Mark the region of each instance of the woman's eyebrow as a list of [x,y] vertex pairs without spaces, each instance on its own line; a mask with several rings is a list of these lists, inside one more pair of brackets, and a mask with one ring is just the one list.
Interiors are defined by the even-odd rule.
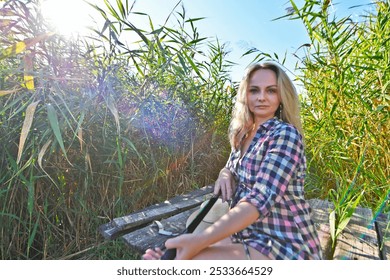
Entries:
[[[270,86],[266,86],[266,88],[274,88],[272,87],[278,88],[278,86],[276,85],[268,85]],[[250,88],[259,88],[259,86],[255,85],[249,85]]]

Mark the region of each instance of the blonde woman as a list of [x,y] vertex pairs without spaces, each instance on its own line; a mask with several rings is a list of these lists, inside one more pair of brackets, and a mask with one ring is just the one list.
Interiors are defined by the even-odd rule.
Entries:
[[[232,200],[230,211],[201,233],[181,235],[166,242],[166,248],[177,248],[176,259],[321,259],[322,255],[319,240],[313,223],[310,217],[311,208],[304,198],[304,185],[306,164],[299,111],[299,101],[294,85],[282,68],[275,63],[268,62],[260,64],[255,64],[249,67],[240,85],[230,127],[229,135],[232,151],[225,167],[221,170],[215,185],[215,194],[220,192],[223,200]],[[159,259],[163,253],[160,249],[146,251],[142,259]]]

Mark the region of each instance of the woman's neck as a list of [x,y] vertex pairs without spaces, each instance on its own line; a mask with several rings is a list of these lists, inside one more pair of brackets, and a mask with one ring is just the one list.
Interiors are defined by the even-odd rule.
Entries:
[[260,126],[261,125],[263,124],[274,117],[270,118],[255,118],[254,123],[254,128],[252,128],[257,130]]

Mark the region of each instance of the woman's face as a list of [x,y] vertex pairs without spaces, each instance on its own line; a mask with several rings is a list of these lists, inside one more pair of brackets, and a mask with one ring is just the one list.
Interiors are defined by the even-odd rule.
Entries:
[[281,102],[280,97],[279,90],[277,84],[277,78],[275,72],[271,70],[267,69],[261,69],[255,71],[252,75],[249,81],[247,91],[247,100],[249,109],[253,114],[256,125],[259,125],[270,119],[274,117],[277,110]]

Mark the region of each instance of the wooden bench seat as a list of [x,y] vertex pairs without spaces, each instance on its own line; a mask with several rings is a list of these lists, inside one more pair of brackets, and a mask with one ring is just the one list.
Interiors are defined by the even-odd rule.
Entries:
[[[186,221],[193,211],[197,210],[202,202],[211,197],[213,189],[212,185],[206,187],[196,190],[187,194],[178,196],[168,201],[148,207],[142,210],[123,217],[116,218],[99,228],[100,233],[108,240],[112,240],[116,238],[121,237],[130,248],[141,254],[148,248],[155,247],[161,247],[170,236],[158,234],[159,230],[157,225],[154,221],[160,221],[166,231],[179,234],[184,230]],[[348,225],[338,237],[337,245],[332,259],[361,260],[371,260],[390,259],[390,243],[389,239],[390,233],[387,215],[377,215],[374,220],[371,210],[366,208],[357,208]],[[329,230],[329,213],[333,207],[331,203],[324,200],[312,199],[308,201],[312,208],[313,212],[313,221],[315,222],[321,245],[325,255],[328,255],[330,251],[331,241]]]

